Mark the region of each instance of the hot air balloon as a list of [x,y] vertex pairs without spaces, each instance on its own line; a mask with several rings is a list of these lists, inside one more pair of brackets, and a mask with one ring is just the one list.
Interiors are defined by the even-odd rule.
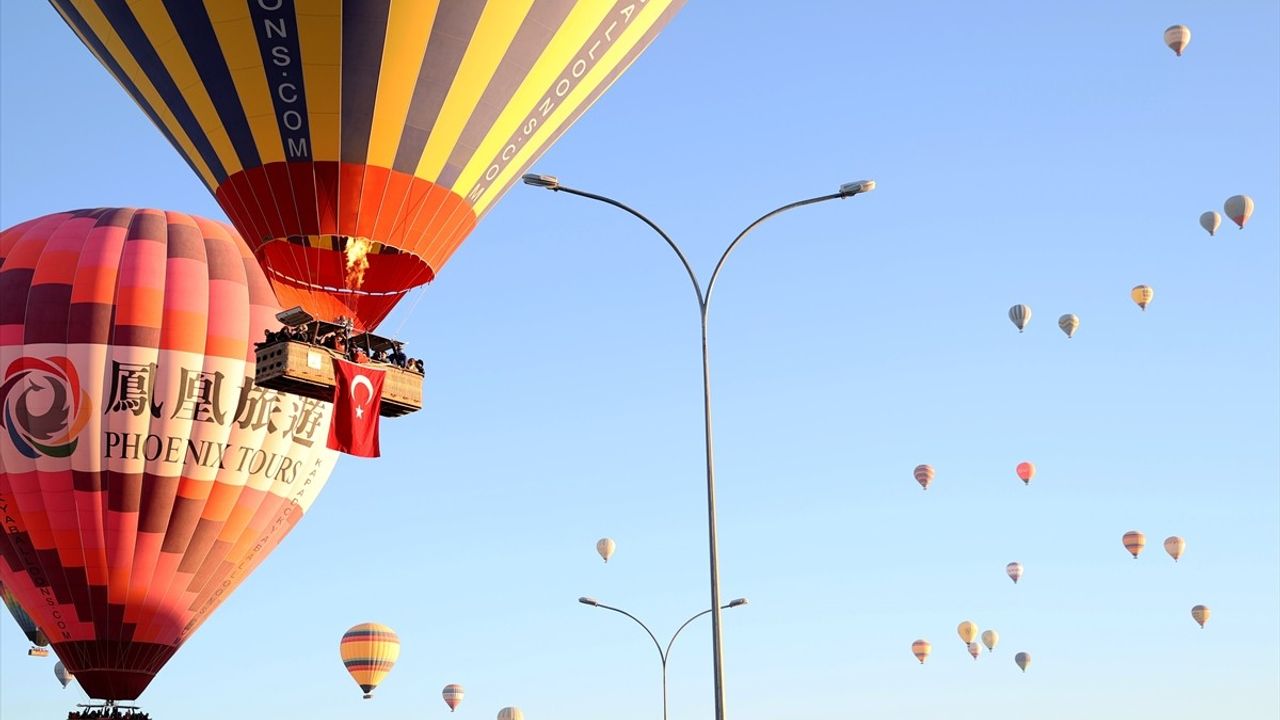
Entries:
[[1216,231],[1219,227],[1221,222],[1221,217],[1216,211],[1210,211],[1202,213],[1199,220],[1200,224],[1211,236],[1215,235]]
[[1029,322],[1032,316],[1032,311],[1030,307],[1022,304],[1012,306],[1009,310],[1008,315],[1013,324],[1018,328],[1020,333],[1025,329],[1025,327]]
[[1248,195],[1236,195],[1227,199],[1224,204],[1224,208],[1226,215],[1230,218],[1242,229],[1252,214],[1254,207],[1254,202]]
[[1012,562],[1007,564],[1006,569],[1007,574],[1016,585],[1023,574],[1023,567],[1021,563],[1017,562]]
[[1185,550],[1186,544],[1185,540],[1178,536],[1170,536],[1164,540],[1163,546],[1167,553],[1177,562]]
[[11,500],[5,514],[9,532],[0,533],[0,579],[48,634],[55,651],[92,699],[135,700],[170,657],[294,527],[320,492],[337,458],[326,446],[330,406],[255,388],[253,340],[279,327],[270,286],[247,245],[225,224],[170,211],[98,208],[47,215],[0,232],[0,496]]
[[517,707],[505,707],[498,712],[497,720],[524,720],[523,712]]
[[443,689],[442,694],[444,701],[450,708],[451,712],[455,711],[457,706],[461,703],[464,697],[464,687],[456,683],[447,685]]
[[978,626],[970,621],[966,620],[959,624],[957,631],[959,636],[966,645],[972,642],[976,637],[978,633]]
[[1138,531],[1129,531],[1124,534],[1123,539],[1123,543],[1125,547],[1132,555],[1135,560],[1145,546],[1145,538],[1144,534]]
[[54,667],[54,674],[56,678],[61,684],[64,690],[75,678],[73,674],[67,670],[61,661],[58,661]]
[[605,537],[597,541],[596,546],[596,550],[606,564],[616,550],[616,543],[610,538]]
[[968,651],[975,661],[977,660],[981,653],[981,645],[977,642],[970,642],[967,646]]
[[650,0],[636,3],[443,0],[436,2],[170,2],[159,5],[87,0],[52,0],[67,24],[130,94],[209,189],[260,260],[283,308],[300,306],[319,320],[352,319],[356,330],[372,330],[411,288],[431,282],[477,223],[510,186],[631,65],[682,6],[685,0]]
[[1193,618],[1200,626],[1202,630],[1212,614],[1208,606],[1202,605],[1197,605],[1192,608],[1191,613]]
[[400,647],[399,639],[395,632],[387,626],[376,623],[362,623],[351,628],[343,634],[340,644],[340,654],[346,669],[364,693],[363,699],[371,699],[373,691],[383,680],[390,671],[398,658]]
[[1016,473],[1019,479],[1023,481],[1025,486],[1030,484],[1028,483],[1032,480],[1036,473],[1036,466],[1031,462],[1025,461],[1016,466]]
[[1020,652],[1015,655],[1015,662],[1024,673],[1031,663],[1031,657],[1029,653],[1025,652]]
[[1145,284],[1136,286],[1131,290],[1131,299],[1144,311],[1154,296],[1154,289]]
[[919,660],[920,664],[924,664],[931,652],[932,645],[927,640],[919,639],[912,643],[911,649],[914,656]]
[[1180,57],[1182,52],[1189,43],[1191,37],[1191,33],[1188,27],[1184,25],[1179,24],[1171,26],[1164,31],[1164,41],[1167,46],[1174,51],[1176,55]]
[[921,464],[914,469],[914,476],[916,480],[922,487],[925,491],[929,487],[935,476],[935,472],[931,465]]
[[47,637],[36,625],[34,621],[18,602],[16,597],[5,587],[4,583],[0,581],[0,599],[8,609],[28,640],[33,644],[27,654],[40,657],[47,656],[48,651],[45,649],[49,643]]
[[1071,339],[1081,323],[1077,315],[1071,314],[1065,314],[1059,317],[1058,324],[1061,330],[1066,334],[1069,339]]
[[999,634],[993,630],[987,630],[982,632],[981,638],[983,643],[988,649],[988,650],[993,652],[999,641]]

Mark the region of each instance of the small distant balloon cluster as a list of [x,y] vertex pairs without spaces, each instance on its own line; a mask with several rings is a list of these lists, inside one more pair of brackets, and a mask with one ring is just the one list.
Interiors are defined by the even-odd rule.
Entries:
[[[1145,536],[1141,531],[1132,530],[1125,533],[1122,538],[1124,546],[1136,561],[1145,546]],[[1165,539],[1163,545],[1167,553],[1177,562],[1183,554],[1186,548],[1186,541],[1182,537],[1174,535]],[[1195,605],[1191,611],[1193,618],[1203,630],[1206,621],[1210,618],[1210,609],[1204,605]]]
[[[927,490],[936,476],[936,470],[929,464],[920,464],[914,468],[913,475],[917,483],[921,485],[923,490]],[[1025,461],[1018,464],[1015,469],[1016,476],[1024,482],[1027,486],[1036,474],[1036,466],[1031,461]]]
[[[1021,333],[1030,322],[1032,315],[1032,310],[1029,305],[1019,304],[1011,307],[1008,312],[1009,319]],[[1071,312],[1060,316],[1058,320],[1058,326],[1070,340],[1080,326],[1080,318]]]
[[[1224,210],[1229,218],[1242,230],[1254,211],[1254,201],[1247,195],[1236,195],[1227,199],[1224,203]],[[1215,234],[1221,223],[1221,216],[1215,211],[1208,211],[1200,215],[1200,226],[1212,236]]]
[[[981,654],[981,650],[984,645],[989,653],[994,651],[999,642],[999,634],[995,630],[989,629],[980,633],[981,645],[978,641],[978,625],[966,619],[957,626],[957,633],[975,662]],[[922,666],[932,652],[932,645],[928,640],[918,639],[911,644],[911,651]],[[1029,655],[1025,653],[1018,653],[1014,660],[1024,672],[1030,661]]]

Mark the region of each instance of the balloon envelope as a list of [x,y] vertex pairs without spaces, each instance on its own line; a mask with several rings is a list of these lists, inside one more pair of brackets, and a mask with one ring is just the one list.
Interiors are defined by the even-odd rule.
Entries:
[[442,695],[445,703],[450,707],[451,711],[454,711],[464,698],[464,687],[456,683],[447,685],[442,689]]
[[1008,314],[1011,321],[1022,332],[1032,316],[1032,311],[1030,307],[1023,304],[1011,306]]
[[1016,468],[1017,477],[1022,480],[1027,485],[1034,477],[1036,472],[1036,468],[1034,464],[1028,461],[1020,463]]
[[912,643],[911,649],[914,656],[923,664],[931,652],[931,644],[926,640],[920,639]]
[[505,707],[498,712],[497,720],[524,720],[523,712],[517,707]]
[[1015,662],[1024,673],[1031,663],[1031,657],[1029,653],[1024,652],[1020,652],[1015,655]]
[[1130,531],[1125,533],[1122,539],[1124,546],[1132,555],[1135,560],[1145,546],[1145,538],[1144,534],[1138,531]]
[[1163,37],[1166,45],[1180,57],[1182,52],[1189,43],[1191,37],[1191,33],[1188,27],[1184,25],[1179,24],[1171,26],[1165,30]]
[[1201,214],[1199,221],[1201,226],[1212,236],[1215,234],[1221,223],[1221,217],[1216,211],[1209,211]]
[[1224,204],[1224,209],[1227,215],[1242,229],[1249,219],[1254,209],[1254,202],[1248,195],[1237,195],[1229,198]]
[[337,457],[326,446],[330,405],[254,387],[254,341],[279,325],[272,291],[250,250],[228,225],[188,215],[157,210],[98,209],[57,213],[0,232],[0,495],[9,499],[10,532],[0,533],[0,579],[48,633],[55,651],[91,698],[134,700],[170,657],[294,527],[320,491]]
[[62,662],[58,661],[54,667],[54,673],[56,678],[61,684],[64,689],[76,678],[72,673],[68,671]]
[[913,472],[916,480],[926,491],[936,475],[934,470],[930,465],[922,464],[916,467]]
[[1069,339],[1071,339],[1081,323],[1077,315],[1071,314],[1065,314],[1059,317],[1058,324],[1061,330],[1066,334]]
[[977,660],[981,653],[981,646],[977,641],[968,643],[967,648],[968,651],[975,661]]
[[999,634],[993,630],[987,630],[982,632],[981,638],[983,643],[988,649],[989,651],[993,651],[998,644],[999,640]]
[[966,645],[972,642],[978,634],[978,628],[976,624],[967,620],[959,624],[957,628],[957,632],[959,636]]
[[8,609],[28,640],[35,646],[44,647],[49,644],[45,635],[37,626],[35,622],[19,603],[16,597],[5,586],[0,580],[0,599]]
[[1006,567],[1006,572],[1015,584],[1017,584],[1023,574],[1023,566],[1018,562],[1011,562]]
[[1203,629],[1211,614],[1210,609],[1204,605],[1197,605],[1192,608],[1191,613],[1193,618],[1200,626]]
[[351,628],[343,634],[340,644],[340,654],[346,669],[364,693],[364,699],[369,699],[373,690],[383,681],[398,659],[400,644],[397,634],[388,626],[376,623],[362,623]]
[[607,563],[616,550],[616,543],[610,538],[605,537],[597,541],[596,546],[597,551],[605,563]]
[[1133,288],[1131,292],[1131,298],[1143,311],[1154,297],[1154,289],[1147,285],[1140,285]]
[[1186,544],[1185,540],[1178,536],[1170,536],[1164,540],[1163,546],[1168,554],[1177,562],[1185,550]]
[[650,0],[646,2],[423,0],[356,2],[352,0],[126,3],[103,0],[51,0],[63,19],[133,98],[204,183],[261,260],[284,308],[300,305],[322,320],[351,317],[358,329],[373,329],[411,288],[430,282],[491,206],[639,56],[683,4],[683,0]]

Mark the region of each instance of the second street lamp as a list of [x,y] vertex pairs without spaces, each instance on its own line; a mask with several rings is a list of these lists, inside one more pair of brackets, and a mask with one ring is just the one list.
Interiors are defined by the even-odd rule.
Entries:
[[718,560],[713,437],[710,392],[710,369],[708,351],[708,319],[709,305],[716,280],[726,260],[744,237],[765,221],[791,209],[837,199],[844,199],[875,190],[875,180],[864,180],[842,184],[835,193],[800,200],[779,207],[761,216],[741,231],[729,244],[719,258],[704,292],[696,274],[681,249],[662,228],[640,212],[621,202],[608,197],[564,186],[556,176],[529,173],[522,176],[523,182],[528,185],[588,198],[616,207],[636,217],[658,233],[678,257],[689,277],[695,291],[701,322],[701,345],[703,380],[704,435],[705,439],[711,605],[712,625],[712,647],[716,720],[725,719]]
[[[579,598],[579,602],[586,605],[616,612],[626,616],[641,626],[648,634],[655,644],[660,656],[662,673],[663,707],[663,719],[667,720],[668,715],[667,682],[667,666],[672,646],[675,640],[683,629],[696,619],[713,611],[711,608],[695,614],[683,623],[675,632],[664,649],[652,631],[640,620],[624,610],[603,604],[591,597],[584,596]],[[736,598],[718,609],[730,609],[748,604],[748,600],[744,598]]]

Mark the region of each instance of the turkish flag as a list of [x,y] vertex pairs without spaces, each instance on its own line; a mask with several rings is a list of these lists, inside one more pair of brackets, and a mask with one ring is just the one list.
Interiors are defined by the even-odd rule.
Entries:
[[379,419],[382,390],[385,372],[366,365],[334,359],[335,387],[333,415],[327,445],[331,449],[362,457],[380,457],[379,440]]

